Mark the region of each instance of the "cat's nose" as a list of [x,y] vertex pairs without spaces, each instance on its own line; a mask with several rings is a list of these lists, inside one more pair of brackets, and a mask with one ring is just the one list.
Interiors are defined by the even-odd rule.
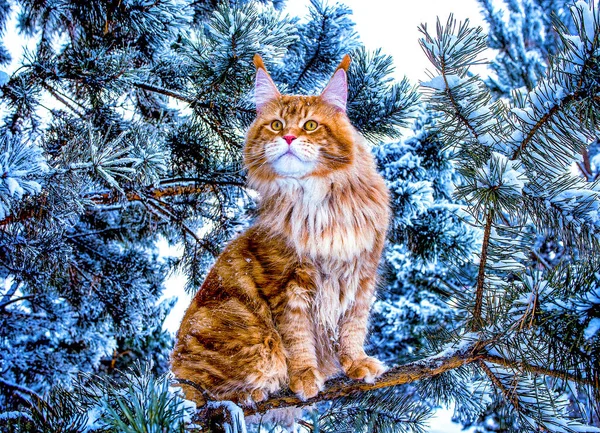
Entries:
[[286,135],[282,138],[288,143],[286,144],[291,145],[292,141],[296,139],[297,137],[293,135]]

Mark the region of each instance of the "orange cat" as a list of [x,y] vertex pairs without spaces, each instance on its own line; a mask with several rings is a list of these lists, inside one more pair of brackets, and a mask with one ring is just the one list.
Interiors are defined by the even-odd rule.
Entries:
[[[364,140],[350,123],[346,114],[348,55],[343,60],[320,96],[281,95],[268,74],[259,55],[253,60],[257,68],[255,93],[257,116],[247,133],[244,160],[248,173],[249,186],[260,193],[260,206],[255,224],[230,243],[219,257],[183,318],[171,359],[174,376],[194,382],[204,390],[205,397],[246,403],[265,399],[269,394],[287,386],[302,399],[313,398],[322,388],[324,381],[342,371],[352,378],[370,382],[385,371],[383,364],[366,354],[363,348],[370,306],[375,289],[377,269],[389,220],[388,192]],[[205,398],[190,386],[183,385],[188,397],[202,404]]]

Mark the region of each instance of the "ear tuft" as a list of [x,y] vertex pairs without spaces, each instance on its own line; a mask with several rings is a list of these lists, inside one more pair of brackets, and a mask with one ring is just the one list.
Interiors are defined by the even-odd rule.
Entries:
[[347,54],[346,54],[338,66],[336,70],[337,72],[337,69],[342,69],[346,72],[347,72],[351,62],[351,57]]
[[279,91],[266,70],[264,63],[260,55],[256,54],[254,55],[253,62],[257,69],[255,83],[255,90],[254,94],[257,112],[260,112],[264,105],[270,101],[279,97],[280,95]]
[[343,58],[329,82],[321,95],[322,100],[337,107],[339,109],[345,112],[346,111],[346,107],[348,92],[347,87],[347,71],[351,62],[350,56],[347,53]]
[[256,68],[259,69],[261,68],[266,70],[263,59],[262,58],[259,54],[255,54],[253,58],[253,62]]

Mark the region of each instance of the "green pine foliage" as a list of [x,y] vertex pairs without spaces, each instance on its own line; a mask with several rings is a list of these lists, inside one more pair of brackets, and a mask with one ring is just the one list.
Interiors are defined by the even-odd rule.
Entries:
[[410,359],[427,347],[428,337],[450,327],[455,320],[456,311],[449,294],[470,283],[476,270],[468,259],[480,243],[481,233],[470,225],[469,215],[463,210],[464,204],[454,199],[455,185],[461,182],[452,162],[452,151],[445,146],[441,140],[436,118],[425,108],[414,123],[413,135],[401,142],[385,143],[374,149],[382,173],[387,181],[391,194],[393,216],[388,245],[384,255],[383,275],[385,284],[381,289],[374,307],[370,339],[373,351],[382,359],[391,364],[397,364]]
[[45,398],[33,393],[22,393],[21,398],[26,402],[27,412],[13,412],[3,420],[10,431],[85,433],[181,433],[195,429],[192,419],[195,412],[195,405],[183,399],[179,394],[179,390],[171,388],[171,378],[165,375],[157,376],[150,366],[136,365],[127,372],[120,372],[111,379],[105,376],[83,375],[77,378],[73,389],[57,386]]
[[[241,157],[244,131],[254,117],[252,56],[259,52],[284,92],[314,93],[320,91],[344,53],[352,53],[348,113],[354,125],[376,146],[373,150],[391,192],[394,217],[382,268],[383,286],[374,305],[369,350],[392,365],[439,354],[440,359],[470,346],[480,356],[476,362],[409,384],[321,403],[302,423],[313,431],[423,432],[435,407],[454,404],[456,421],[492,431],[592,432],[599,423],[600,314],[598,105],[600,88],[600,14],[592,1],[507,0],[502,13],[498,2],[480,0],[490,35],[451,18],[431,31],[424,27],[421,44],[433,67],[430,76],[422,85],[422,110],[416,113],[418,94],[407,81],[393,82],[391,57],[363,49],[346,6],[312,0],[308,18],[287,17],[281,1],[245,1],[129,0],[103,2],[0,0],[0,32],[14,7],[20,31],[36,44],[10,76],[0,72],[0,165],[0,361],[0,426],[8,431],[173,432],[194,431],[193,409],[169,388],[168,357],[172,337],[161,328],[174,301],[163,299],[163,282],[173,269],[185,273],[188,291],[195,292],[222,246],[252,219],[252,194],[246,189]],[[243,432],[240,409],[223,403],[226,415],[220,428]],[[481,78],[471,73],[487,46],[494,49],[490,76]],[[165,239],[184,248],[180,258],[160,258],[156,242]],[[415,113],[417,118],[407,139],[400,135]],[[0,46],[0,63],[6,63],[10,55]]]
[[[581,415],[588,422],[598,424],[598,389],[591,384],[598,378],[598,328],[594,326],[597,302],[597,261],[594,253],[598,251],[598,184],[588,182],[570,169],[597,134],[597,102],[594,96],[598,90],[597,59],[600,28],[598,10],[584,1],[570,7],[572,25],[557,25],[556,32],[560,42],[545,74],[529,92],[515,93],[513,99],[499,99],[493,103],[490,90],[478,76],[469,75],[469,70],[485,46],[483,33],[451,19],[444,25],[438,23],[434,36],[425,29],[422,44],[435,69],[430,80],[423,85],[429,89],[428,100],[444,116],[440,125],[445,144],[456,148],[457,168],[463,179],[456,195],[468,204],[468,211],[484,232],[477,278],[471,290],[454,293],[467,313],[462,332],[476,332],[480,340],[488,342],[487,350],[513,362],[512,369],[482,364],[480,374],[491,383],[515,420],[514,426],[501,431],[546,429],[550,431],[579,431],[580,427],[570,416]],[[538,234],[552,234],[569,254],[551,265],[540,255]],[[560,394],[574,382],[566,382],[566,377],[589,385],[581,387],[586,397],[572,403],[578,406],[578,411],[569,410],[568,400]],[[563,380],[547,380],[528,372],[540,367],[559,372]],[[575,299],[586,298],[576,320],[573,316]],[[573,278],[578,282],[577,287],[567,282]]]

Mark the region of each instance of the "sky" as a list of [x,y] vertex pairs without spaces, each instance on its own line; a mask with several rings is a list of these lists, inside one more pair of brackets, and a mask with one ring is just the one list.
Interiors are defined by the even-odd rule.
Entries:
[[[429,63],[418,42],[422,35],[417,28],[422,24],[426,24],[428,29],[435,30],[437,16],[444,24],[451,13],[458,21],[469,19],[473,26],[486,27],[481,17],[479,3],[475,0],[344,0],[339,1],[352,9],[357,32],[365,46],[371,50],[382,48],[383,52],[392,56],[396,68],[395,77],[399,80],[406,76],[414,84],[428,79],[426,71],[429,67]],[[290,15],[303,16],[307,15],[309,0],[288,0],[286,10]]]

